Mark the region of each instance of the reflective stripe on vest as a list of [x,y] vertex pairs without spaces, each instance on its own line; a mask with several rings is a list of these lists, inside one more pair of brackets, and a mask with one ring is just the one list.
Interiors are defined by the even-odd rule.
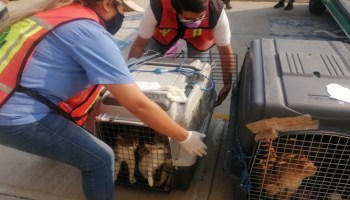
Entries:
[[29,60],[30,54],[33,51],[36,41],[40,40],[41,36],[45,34],[49,31],[46,27],[42,27],[31,18],[27,18],[23,20],[16,23],[9,27],[6,31],[1,34],[1,43],[3,44],[0,49],[0,78],[1,82],[0,101],[2,106],[5,102],[13,92],[20,80],[20,76],[21,76],[27,62]]
[[156,19],[159,23],[153,36],[155,40],[156,40],[161,44],[166,46],[174,42],[180,38],[182,38],[188,42],[196,49],[200,51],[205,51],[209,49],[215,45],[214,37],[212,31],[209,27],[209,6],[207,6],[206,13],[207,18],[202,21],[199,27],[194,29],[186,28],[183,34],[179,35],[178,31],[179,25],[177,20],[177,16],[172,7],[170,0],[161,0],[163,11],[162,9],[161,19]]
[[[51,30],[63,24],[74,20],[85,19],[93,20],[99,22],[99,19],[95,12],[80,4],[74,2],[74,4],[67,6],[42,12],[22,20],[12,25],[6,30],[0,33],[0,108],[15,91],[16,87],[20,82],[21,76],[26,66],[29,61],[36,46]],[[80,118],[76,122],[81,125],[86,117],[87,113],[99,95],[102,86],[92,86],[81,92],[64,102],[59,102],[60,108],[69,114],[70,118],[75,119]],[[66,105],[63,107],[60,105]]]
[[76,123],[80,125],[83,125],[86,120],[88,116],[88,114],[96,100],[98,99],[99,95],[103,88],[101,85],[94,85],[92,86],[91,86],[87,89],[75,95],[71,98],[68,100],[63,102],[59,102],[59,107],[67,113],[69,113],[70,118]]

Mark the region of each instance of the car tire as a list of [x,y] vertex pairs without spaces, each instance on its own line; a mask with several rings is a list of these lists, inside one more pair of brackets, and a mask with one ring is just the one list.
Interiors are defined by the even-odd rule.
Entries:
[[313,14],[320,14],[324,13],[324,12],[326,8],[322,2],[321,0],[310,0],[309,3],[309,11]]

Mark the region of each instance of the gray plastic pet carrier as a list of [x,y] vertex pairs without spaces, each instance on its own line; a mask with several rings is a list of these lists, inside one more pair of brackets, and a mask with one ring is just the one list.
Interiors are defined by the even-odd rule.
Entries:
[[[302,40],[274,39],[259,39],[253,41],[247,51],[237,85],[233,90],[231,102],[230,118],[227,137],[225,164],[225,171],[233,178],[235,199],[345,199],[350,199],[350,105],[347,101],[350,97],[348,90],[350,86],[350,46],[341,42]],[[286,123],[293,124],[295,118],[303,119],[307,115],[311,116],[313,122],[319,122],[317,126],[312,128],[301,126],[298,130],[278,129],[280,122],[272,125],[266,121],[281,119]],[[270,128],[255,135],[250,128],[252,123],[259,123]],[[330,91],[330,85],[336,85],[339,91]],[[302,120],[297,123],[306,122]],[[272,138],[270,133],[274,133]]]
[[[187,190],[195,171],[198,158],[189,154],[180,147],[179,143],[166,137],[161,135],[148,127],[118,103],[110,93],[106,92],[97,102],[92,112],[96,116],[93,121],[95,134],[114,149],[116,154],[116,183],[128,186],[143,188],[159,191],[170,191],[171,188]],[[213,63],[210,64],[196,59],[183,58],[159,58],[139,64],[135,63],[131,68],[132,74],[144,94],[160,106],[174,120],[187,129],[206,133],[209,127],[216,97],[212,76],[213,74]]]

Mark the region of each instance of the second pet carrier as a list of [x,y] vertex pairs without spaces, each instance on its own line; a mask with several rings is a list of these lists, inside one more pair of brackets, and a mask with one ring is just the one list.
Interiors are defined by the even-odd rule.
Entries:
[[253,41],[247,52],[239,78],[238,86],[233,90],[225,160],[225,170],[234,180],[234,189],[237,199],[322,199],[350,199],[350,194],[350,134],[350,104],[345,101],[330,96],[329,86],[334,84],[346,91],[350,88],[350,49],[349,45],[339,42],[303,40],[273,39],[259,39]]
[[[168,191],[172,188],[179,189],[187,189],[195,171],[198,157],[188,153],[180,147],[179,143],[161,135],[148,127],[118,103],[110,93],[106,92],[100,100],[96,103],[93,113],[99,113],[95,119],[94,123],[95,129],[95,134],[114,149],[116,154],[116,182],[127,186],[138,187],[159,191]],[[214,89],[213,81],[211,80],[212,66],[207,63],[203,63],[199,60],[183,58],[161,58],[131,67],[132,74],[141,90],[153,101],[159,105],[174,120],[187,129],[206,133],[210,122],[216,95]]]

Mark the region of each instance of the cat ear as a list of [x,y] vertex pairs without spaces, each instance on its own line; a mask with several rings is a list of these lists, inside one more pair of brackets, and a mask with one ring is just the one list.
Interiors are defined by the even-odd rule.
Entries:
[[162,149],[161,150],[165,149],[165,147],[163,143],[156,143],[156,146],[154,146],[158,149]]
[[115,138],[115,141],[122,141],[123,139],[123,137],[118,134]]
[[145,146],[145,148],[151,152],[151,145],[150,145],[146,143],[144,144]]
[[133,141],[139,142],[139,138],[138,135],[132,135],[131,138]]
[[145,146],[141,146],[138,152],[140,156],[145,156],[149,154],[150,152]]
[[295,155],[297,156],[293,159],[295,159],[299,162],[306,162],[308,160],[306,156],[302,154],[297,154],[299,155]]
[[116,139],[123,139],[122,136],[118,134],[116,137]]

